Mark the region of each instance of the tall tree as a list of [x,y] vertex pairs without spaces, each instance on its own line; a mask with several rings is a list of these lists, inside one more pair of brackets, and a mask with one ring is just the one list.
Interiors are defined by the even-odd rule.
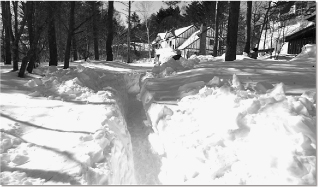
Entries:
[[10,6],[10,2],[8,1],[1,1],[2,15],[2,19],[4,27],[5,33],[5,64],[11,64],[11,46],[10,42],[11,38],[11,19]]
[[55,21],[55,15],[56,2],[52,1],[48,1],[47,4],[47,10],[50,17],[48,25],[48,34],[49,52],[49,66],[57,66],[58,64],[58,60],[57,47],[56,40]]
[[[19,70],[18,66],[19,56],[19,44],[20,38],[22,34],[23,33],[27,18],[26,13],[27,15],[27,10],[26,4],[25,2],[21,2],[21,6],[23,10],[23,12],[18,12],[18,6],[19,2],[17,1],[12,1],[12,3],[14,6],[14,15],[15,19],[14,28],[15,33],[13,37],[12,29],[10,29],[12,34],[11,35],[12,44],[13,60],[13,71],[15,71]],[[23,17],[21,22],[19,24],[18,20],[19,14],[23,14]],[[19,26],[20,24],[20,28]]]
[[77,47],[76,36],[75,34],[72,38],[72,42],[73,52],[73,59],[74,61],[78,60]]
[[[35,7],[34,7],[36,2],[30,1],[26,3],[27,7],[27,24],[29,37],[30,49],[31,49],[35,48],[36,42],[34,40],[34,34],[35,36],[34,29],[34,25],[33,20],[35,11]],[[30,58],[30,62],[27,69],[28,69],[29,72],[31,68],[30,65],[30,64],[34,64],[36,58],[36,54],[34,52]]]
[[247,5],[246,22],[246,41],[244,51],[245,52],[249,54],[250,53],[250,49],[251,37],[250,39],[251,33],[251,22],[252,6],[252,1],[247,1]]
[[70,9],[69,20],[69,24],[67,40],[65,52],[64,65],[63,69],[64,68],[65,69],[69,68],[69,61],[70,55],[71,43],[74,30],[75,21],[75,1],[70,1]]
[[137,6],[142,15],[144,23],[145,23],[147,35],[148,47],[149,58],[151,58],[151,50],[150,39],[149,26],[150,22],[148,20],[150,15],[149,13],[152,7],[152,2],[148,1],[142,1],[138,2]]
[[219,0],[218,2],[215,3],[217,3],[215,17],[215,36],[214,41],[213,52],[213,56],[216,57],[217,55],[217,49],[218,43],[219,31],[218,33],[219,29],[219,20],[221,12],[221,11],[220,7],[221,3]]
[[109,5],[108,8],[107,23],[108,33],[106,43],[106,49],[107,61],[113,61],[113,53],[112,49],[113,35],[113,21],[114,5],[114,1],[109,1],[108,4]]
[[199,54],[202,55],[206,55],[206,44],[207,28],[206,23],[202,23],[201,25],[200,32],[200,50]]
[[131,15],[131,1],[128,1],[128,22],[129,20],[128,25],[128,30],[127,41],[127,45],[128,49],[127,50],[128,52],[127,63],[130,63],[130,34],[131,26],[130,22],[131,18],[130,19]]
[[94,48],[95,60],[99,60],[99,54],[98,37],[98,28],[97,24],[98,20],[99,10],[97,4],[97,2],[93,1],[92,2],[93,19],[93,32],[94,44]]
[[[20,70],[18,76],[20,77],[24,77],[24,74],[27,66],[27,71],[31,74],[35,65],[35,57],[41,50],[38,49],[38,44],[41,39],[41,34],[46,27],[48,22],[48,18],[47,13],[45,8],[43,11],[43,4],[46,2],[38,2],[34,1],[34,2],[27,1],[26,4],[26,8],[25,17],[27,17],[28,23],[28,30],[32,29],[31,36],[30,35],[29,37],[30,42],[32,41],[32,43],[30,43],[30,48],[29,49],[26,56],[22,59],[22,62]],[[29,30],[29,36],[30,32]]]
[[240,8],[240,1],[230,1],[229,8],[229,15],[228,22],[227,37],[226,46],[225,61],[232,61],[236,59],[236,52],[237,40],[238,28],[238,24]]

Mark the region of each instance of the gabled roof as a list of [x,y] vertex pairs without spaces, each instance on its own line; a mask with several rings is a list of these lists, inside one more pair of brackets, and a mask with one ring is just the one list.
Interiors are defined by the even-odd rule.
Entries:
[[158,36],[162,39],[164,39],[167,33],[158,33],[157,36]]
[[185,27],[174,30],[174,32],[172,31],[168,32],[166,36],[165,35],[165,39],[172,37],[181,35],[183,33],[192,27],[194,27],[194,25],[190,25],[190,26]]
[[153,44],[157,43],[159,41],[164,39],[167,34],[167,32],[165,33],[158,33],[156,38],[155,39],[152,43]]

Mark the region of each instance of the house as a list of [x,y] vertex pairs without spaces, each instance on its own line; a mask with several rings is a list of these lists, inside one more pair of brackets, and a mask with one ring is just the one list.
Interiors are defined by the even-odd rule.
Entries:
[[[191,56],[191,55],[199,52],[200,46],[200,29],[193,25],[192,25],[185,27],[174,30],[164,33],[158,33],[156,38],[153,42],[153,47],[157,49],[164,48],[179,49],[181,52],[183,57],[187,58]],[[207,34],[206,45],[207,54],[211,54],[213,52],[214,38],[214,30],[208,26],[207,30]]]
[[156,49],[162,48],[166,48],[167,41],[166,43],[165,38],[165,37],[167,33],[158,33],[156,38],[152,43],[153,47]]
[[[200,47],[200,30],[197,30],[199,31],[194,32],[188,39],[183,42],[184,43],[177,48],[181,51],[183,57],[188,58],[192,55],[195,54],[199,53]],[[208,27],[207,29],[206,44],[206,50],[207,54],[211,54],[213,53],[214,39],[214,31],[212,28]]]
[[312,23],[301,29],[296,32],[290,34],[285,37],[285,42],[288,42],[288,48],[287,53],[290,54],[298,54],[300,53],[303,46],[307,44],[315,44],[316,42],[316,26],[315,22],[316,16],[316,12],[305,19]]

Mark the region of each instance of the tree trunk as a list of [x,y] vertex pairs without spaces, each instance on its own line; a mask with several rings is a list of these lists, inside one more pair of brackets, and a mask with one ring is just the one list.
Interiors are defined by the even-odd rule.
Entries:
[[[23,33],[27,17],[28,16],[24,15],[22,20],[20,23],[20,28],[18,28],[19,23],[18,22],[18,14],[17,9],[19,1],[12,1],[13,6],[14,4],[15,22],[15,36],[13,36],[13,33],[11,28],[10,26],[11,40],[12,44],[13,60],[13,71],[15,71],[19,70],[18,65],[19,57],[19,53],[18,46],[20,39],[22,33]],[[22,4],[23,8],[25,8],[25,4],[23,2]],[[27,10],[26,9],[25,14],[27,14]],[[10,13],[10,17],[11,19],[11,15]],[[11,24],[11,20],[10,18],[10,22]]]
[[265,29],[265,37],[264,38],[263,49],[265,49],[266,42],[267,36],[267,26],[268,24],[266,22]]
[[11,19],[9,19],[9,15],[11,17],[10,13],[10,9],[8,11],[8,5],[7,5],[8,3],[10,8],[10,3],[9,1],[1,1],[2,13],[2,17],[5,33],[5,59],[4,63],[7,64],[11,64],[11,42],[10,44],[11,37],[10,33],[11,23]]
[[[34,41],[34,31],[33,14],[35,9],[34,8],[34,3],[36,2],[30,1],[29,1],[25,3],[28,6],[27,11],[28,9],[27,13],[28,31],[29,36],[30,50],[35,48],[35,46],[37,42]],[[35,64],[36,55],[35,50],[34,51],[30,51],[32,52],[29,61],[30,59],[28,66],[27,65],[27,70],[30,74],[32,72],[34,64]]]
[[[5,61],[5,54],[4,56],[5,52],[5,46],[4,48],[5,44],[5,36],[4,29],[2,29],[1,32],[1,42],[2,40],[1,46],[3,46],[1,49],[0,55],[1,53],[1,58],[3,61],[4,63]],[[4,23],[3,26],[2,24],[3,28],[5,28]]]
[[98,38],[98,31],[97,22],[97,18],[96,11],[97,13],[98,9],[96,9],[96,2],[94,1],[92,2],[93,6],[92,4],[93,14],[93,32],[94,44],[94,48],[95,60],[99,60],[99,53]]
[[[12,46],[13,58],[13,71],[15,71],[19,70],[18,66],[19,56],[18,44],[20,39],[20,37],[22,33],[19,33],[18,28],[18,10],[17,12],[18,6],[18,2],[12,2],[13,6],[14,4],[14,8],[15,18],[14,16],[15,22],[15,26],[14,24],[15,32],[15,37],[14,39],[12,35],[11,39],[13,44]],[[10,32],[13,33],[12,31],[12,27],[10,25]],[[11,12],[10,14],[10,23],[11,21]],[[23,29],[24,27],[25,21],[23,25]],[[25,19],[26,21],[26,18]]]
[[227,35],[226,50],[225,57],[225,61],[232,61],[236,59],[236,52],[237,40],[238,28],[238,24],[240,8],[240,1],[230,1],[229,14],[228,22]]
[[264,28],[265,24],[267,24],[269,10],[271,9],[271,0],[268,5],[267,11],[266,11],[263,23],[260,31],[260,35],[257,42],[257,45],[259,45],[262,34],[262,32]]
[[219,31],[218,33],[219,29],[219,19],[221,11],[220,10],[220,2],[217,1],[216,3],[217,3],[215,16],[216,14],[215,19],[215,36],[214,41],[213,52],[213,56],[216,57],[217,55],[217,49],[218,43]]
[[49,51],[49,66],[56,66],[58,65],[58,61],[57,46],[56,39],[55,22],[55,14],[54,16],[55,10],[54,12],[55,6],[55,2],[51,1],[48,1],[47,3],[48,9],[48,13],[51,17],[51,18],[48,24],[48,33]]
[[128,31],[127,42],[128,50],[127,48],[128,54],[126,55],[128,55],[127,59],[127,63],[130,63],[130,31],[131,23],[130,25],[131,19],[130,21],[131,17],[130,15],[131,13],[131,1],[129,1],[128,4]]
[[200,33],[200,50],[199,54],[202,55],[206,55],[206,42],[207,30],[206,23],[202,23],[204,24],[201,24]]
[[150,38],[149,33],[148,20],[146,20],[147,33],[148,45],[148,49],[149,59],[151,59],[151,51]]
[[113,53],[112,49],[113,35],[113,19],[114,5],[114,1],[109,1],[108,13],[107,17],[108,33],[106,43],[106,61],[113,61]]
[[70,11],[69,24],[67,40],[65,52],[64,65],[63,69],[68,69],[69,67],[69,61],[70,55],[71,43],[74,29],[75,15],[75,1],[70,1]]
[[250,44],[251,38],[250,40],[251,32],[251,21],[252,5],[252,1],[247,1],[247,6],[246,23],[246,41],[244,51],[245,52],[248,54],[250,53]]
[[78,60],[77,46],[75,34],[72,39],[73,53],[73,57],[74,61]]

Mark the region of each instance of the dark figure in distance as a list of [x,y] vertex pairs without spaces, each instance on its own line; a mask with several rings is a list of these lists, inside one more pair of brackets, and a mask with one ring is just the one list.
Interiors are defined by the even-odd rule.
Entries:
[[256,59],[257,59],[258,55],[258,48],[254,48],[252,52],[250,53],[249,57]]
[[181,51],[180,50],[176,50],[177,55],[173,55],[175,56],[171,57],[175,60],[179,60],[181,56]]

